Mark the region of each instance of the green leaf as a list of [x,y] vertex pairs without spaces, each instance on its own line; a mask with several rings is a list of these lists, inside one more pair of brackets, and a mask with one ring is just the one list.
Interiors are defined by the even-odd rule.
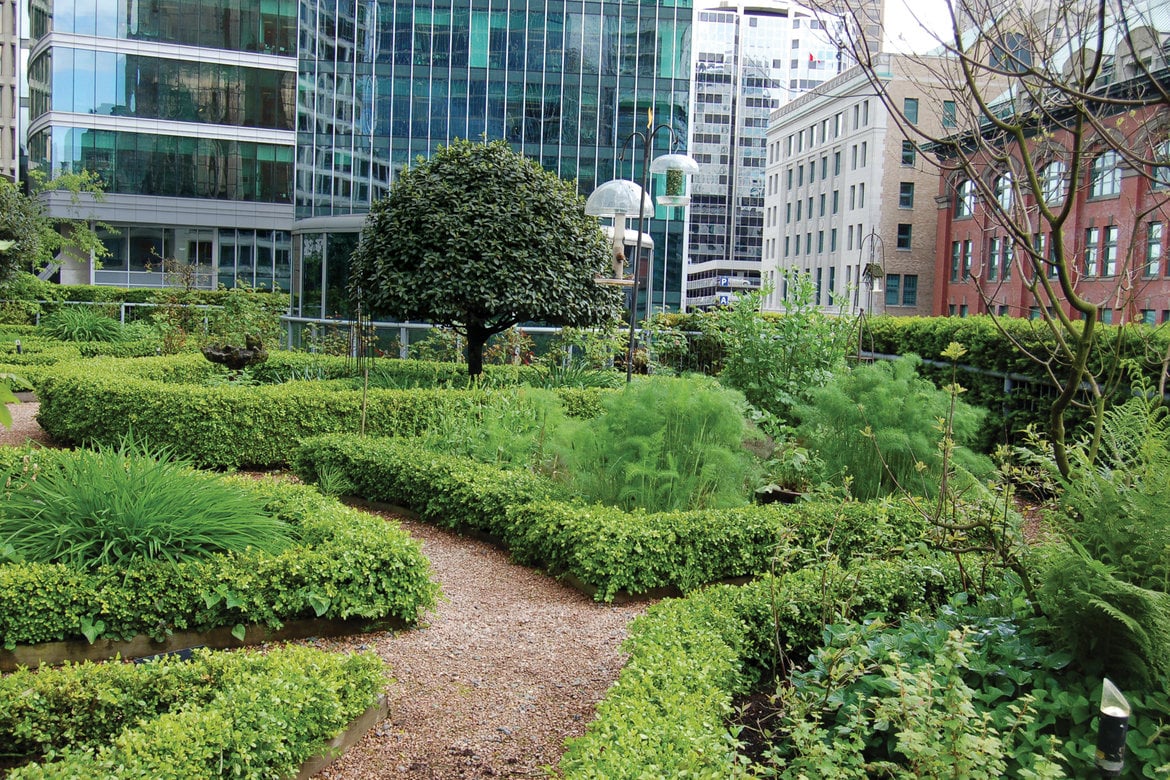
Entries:
[[241,623],[233,626],[231,633],[238,641],[244,641],[246,634],[246,626]]

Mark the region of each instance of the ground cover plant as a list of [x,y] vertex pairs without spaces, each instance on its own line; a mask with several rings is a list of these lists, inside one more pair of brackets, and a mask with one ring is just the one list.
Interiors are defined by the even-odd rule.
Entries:
[[292,645],[262,653],[196,651],[189,662],[173,656],[138,664],[113,663],[69,665],[57,669],[21,670],[0,678],[0,766],[11,766],[7,778],[103,778],[292,777],[306,760],[324,752],[327,742],[376,702],[386,683],[385,668],[376,655],[340,655]]
[[[250,496],[249,506],[272,518],[271,528],[287,527],[288,544],[278,551],[266,552],[261,545],[247,544],[238,551],[207,551],[194,557],[190,548],[151,559],[134,554],[119,562],[108,556],[82,563],[12,560],[23,556],[18,542],[5,545],[5,561],[0,563],[0,637],[5,648],[69,639],[128,639],[141,634],[161,641],[174,632],[230,628],[241,641],[248,624],[279,628],[287,621],[309,618],[344,619],[413,623],[433,604],[438,591],[429,578],[429,567],[418,546],[400,528],[346,507],[308,487],[274,481],[205,475],[191,481],[171,480],[170,489],[157,503],[161,506],[192,499],[191,492],[208,488],[210,478],[224,482],[222,494],[238,493]],[[91,457],[85,452],[1,448],[0,459],[7,493],[19,493],[26,483],[76,471],[75,461]],[[104,554],[105,544],[90,548]]]

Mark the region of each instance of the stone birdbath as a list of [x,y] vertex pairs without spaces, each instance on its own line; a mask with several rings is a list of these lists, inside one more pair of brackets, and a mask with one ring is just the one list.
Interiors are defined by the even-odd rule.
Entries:
[[205,358],[211,362],[223,365],[235,372],[241,371],[245,368],[265,362],[268,358],[268,352],[263,346],[260,338],[252,335],[246,335],[244,347],[226,344],[214,343],[203,346],[201,350]]

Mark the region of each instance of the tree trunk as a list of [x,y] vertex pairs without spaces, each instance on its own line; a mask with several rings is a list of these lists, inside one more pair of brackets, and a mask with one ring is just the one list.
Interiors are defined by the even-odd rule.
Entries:
[[491,334],[487,329],[469,325],[466,330],[467,343],[466,350],[466,355],[469,376],[476,377],[483,373],[483,351],[487,341]]

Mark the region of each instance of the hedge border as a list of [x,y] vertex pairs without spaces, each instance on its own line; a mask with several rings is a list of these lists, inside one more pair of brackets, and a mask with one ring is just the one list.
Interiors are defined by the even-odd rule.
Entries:
[[628,512],[616,508],[572,502],[552,481],[524,471],[502,469],[465,458],[429,451],[408,439],[327,435],[305,439],[292,458],[292,468],[304,482],[314,482],[323,472],[342,477],[362,499],[405,507],[425,521],[460,531],[470,530],[500,541],[518,563],[539,567],[574,583],[600,601],[670,592],[685,593],[711,583],[749,577],[768,571],[777,550],[785,549],[790,565],[811,561],[824,552],[818,542],[831,537],[836,554],[899,548],[922,530],[922,518],[904,504],[890,501],[865,503],[812,502],[747,506],[737,509],[658,513]]
[[[60,565],[6,563],[0,566],[0,641],[11,649],[22,646],[83,639],[83,620],[98,628],[95,639],[125,640],[143,633],[161,642],[170,634],[252,624],[278,630],[288,621],[316,618],[379,621],[390,619],[412,625],[437,602],[438,586],[430,579],[430,565],[419,544],[404,531],[383,519],[358,512],[301,484],[224,476],[246,490],[253,490],[273,512],[301,526],[304,542],[274,557],[253,553],[222,555],[187,564],[146,563],[123,570],[107,569],[85,572]],[[69,451],[0,448],[0,474],[20,480],[35,462],[41,469],[72,455]]]
[[[286,465],[290,450],[301,438],[324,433],[361,431],[363,424],[363,392],[359,389],[343,389],[316,381],[294,381],[273,385],[247,386],[205,383],[222,372],[198,355],[126,359],[104,358],[40,367],[29,375],[40,403],[38,419],[47,434],[62,445],[115,445],[128,435],[175,448],[196,465],[207,468],[278,468]],[[370,390],[365,396],[364,430],[371,435],[409,435],[421,433],[447,417],[491,401],[493,389],[420,389]],[[275,353],[259,371],[273,375],[320,368],[324,379],[343,374],[346,360],[298,353]],[[602,395],[612,390],[558,390],[569,414],[584,415],[597,412]],[[447,365],[386,360],[388,370],[434,376],[447,374]],[[515,367],[498,367],[502,382],[517,382],[524,375]]]

